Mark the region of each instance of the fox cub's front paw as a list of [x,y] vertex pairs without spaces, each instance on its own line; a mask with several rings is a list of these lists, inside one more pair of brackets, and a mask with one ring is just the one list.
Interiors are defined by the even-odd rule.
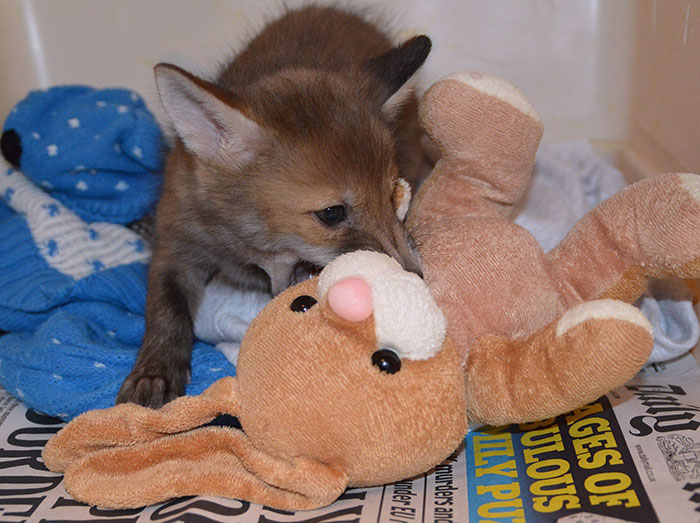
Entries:
[[177,365],[165,362],[158,364],[137,362],[133,369],[122,384],[116,399],[116,404],[131,402],[152,408],[158,408],[185,393],[185,387],[190,378],[190,365]]

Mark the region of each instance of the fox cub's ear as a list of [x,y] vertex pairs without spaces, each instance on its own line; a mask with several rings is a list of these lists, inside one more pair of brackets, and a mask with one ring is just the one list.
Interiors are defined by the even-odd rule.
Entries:
[[383,54],[368,60],[365,64],[366,68],[386,85],[385,97],[382,101],[382,113],[388,117],[392,117],[396,111],[414,91],[408,81],[425,61],[431,49],[432,44],[430,38],[424,35],[420,35],[412,38]]
[[217,87],[173,65],[161,63],[154,68],[157,89],[162,105],[175,130],[187,149],[196,155],[208,159],[212,159],[217,157],[243,164],[251,160],[255,153],[255,146],[263,135],[262,127],[225,101],[225,95],[219,91]]

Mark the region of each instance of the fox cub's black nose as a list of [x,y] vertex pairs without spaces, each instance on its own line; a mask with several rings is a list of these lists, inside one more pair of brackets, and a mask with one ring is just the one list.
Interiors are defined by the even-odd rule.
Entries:
[[22,146],[20,137],[14,129],[9,129],[3,133],[0,139],[0,150],[8,162],[16,167],[20,167],[20,161],[22,153]]
[[416,274],[422,279],[424,278],[423,273],[421,268],[420,265],[412,265],[408,267],[405,268],[410,272],[412,272]]
[[417,274],[422,280],[423,278],[422,266],[420,256],[418,252],[418,248],[413,239],[410,235],[406,235],[407,242],[409,251],[408,259],[404,261],[403,265],[405,270]]
[[410,272],[414,273],[423,279],[423,275],[420,257],[415,249],[411,249],[406,253],[401,253],[398,257],[394,256],[401,265],[404,270]]

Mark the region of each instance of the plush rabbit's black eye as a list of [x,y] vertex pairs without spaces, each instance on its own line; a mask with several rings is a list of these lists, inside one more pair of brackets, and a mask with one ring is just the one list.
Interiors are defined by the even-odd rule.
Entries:
[[302,295],[294,299],[290,306],[290,309],[295,312],[305,312],[317,303],[316,299],[310,296],[306,295]]
[[328,226],[333,226],[338,224],[342,222],[346,219],[346,211],[344,205],[334,205],[336,206],[331,206],[319,211],[315,211],[315,215],[318,217],[321,222]]
[[372,358],[372,362],[374,366],[378,367],[380,371],[385,372],[389,374],[393,374],[399,371],[401,367],[401,360],[394,350],[384,348],[373,353]]

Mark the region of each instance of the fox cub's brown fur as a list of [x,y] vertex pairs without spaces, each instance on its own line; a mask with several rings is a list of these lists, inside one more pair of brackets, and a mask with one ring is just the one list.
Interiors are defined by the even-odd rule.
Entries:
[[168,159],[162,197],[157,210],[157,237],[149,274],[145,336],[133,370],[122,385],[117,402],[131,401],[156,407],[183,393],[189,377],[194,315],[205,283],[219,272],[234,285],[280,291],[300,278],[309,266],[322,267],[340,254],[357,249],[382,250],[397,259],[406,269],[419,272],[419,261],[401,223],[410,185],[418,182],[421,160],[415,96],[410,86],[404,85],[426,59],[431,41],[425,36],[414,37],[395,48],[377,28],[359,16],[335,8],[309,7],[289,12],[265,27],[234,60],[227,64],[214,82],[205,81],[172,65],[160,64],[154,69],[160,99],[178,137]]

